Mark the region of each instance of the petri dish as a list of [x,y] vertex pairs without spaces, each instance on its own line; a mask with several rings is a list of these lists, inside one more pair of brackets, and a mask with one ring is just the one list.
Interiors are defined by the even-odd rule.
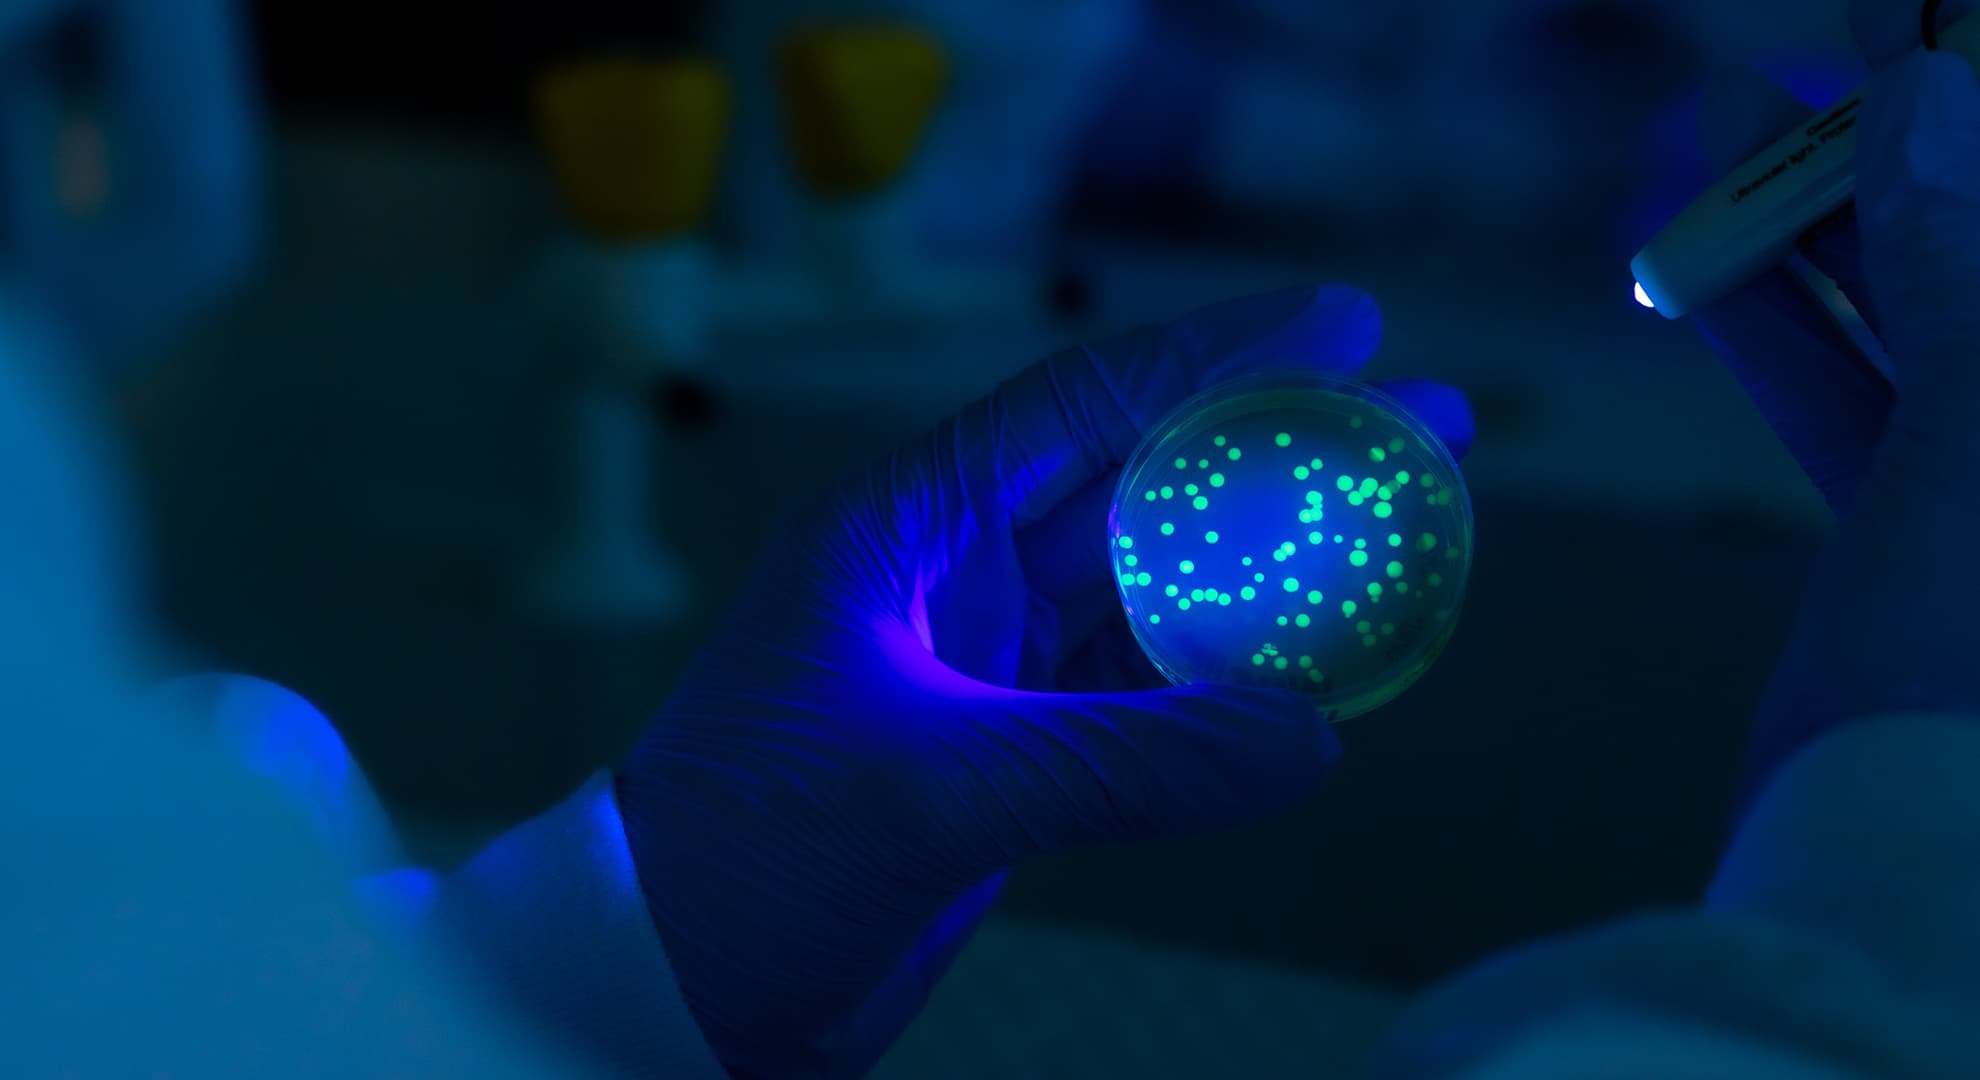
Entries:
[[1444,650],[1455,630],[1473,563],[1474,510],[1454,457],[1431,429],[1395,398],[1366,383],[1316,373],[1257,375],[1219,384],[1191,398],[1156,425],[1123,470],[1108,520],[1110,557],[1122,602],[1138,643],[1155,667],[1175,685],[1207,682],[1276,688],[1301,692],[1331,721],[1362,715],[1393,700],[1418,680]]

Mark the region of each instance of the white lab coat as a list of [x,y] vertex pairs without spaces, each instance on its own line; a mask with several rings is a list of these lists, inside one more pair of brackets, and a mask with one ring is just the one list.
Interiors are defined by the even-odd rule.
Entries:
[[350,868],[389,857],[391,838],[372,829],[377,805],[325,722],[300,699],[256,680],[238,680],[202,715],[141,695],[92,715],[92,701],[25,717],[9,709],[5,752],[8,819],[26,827],[0,832],[0,846],[17,872],[0,904],[0,954],[7,956],[0,992],[0,1076],[573,1077],[596,1074],[723,1080],[678,994],[632,870],[612,791],[602,776],[549,812],[500,838],[458,871],[440,875],[414,870],[352,878]]

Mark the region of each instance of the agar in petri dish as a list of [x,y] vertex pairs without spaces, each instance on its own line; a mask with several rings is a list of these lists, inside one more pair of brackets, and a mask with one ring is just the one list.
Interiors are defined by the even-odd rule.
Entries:
[[1396,699],[1434,663],[1455,630],[1473,559],[1473,513],[1465,483],[1452,455],[1433,432],[1396,400],[1375,387],[1338,377],[1309,373],[1253,376],[1214,386],[1180,406],[1155,426],[1123,470],[1108,523],[1112,567],[1133,632],[1148,658],[1173,684],[1221,683],[1303,692],[1330,721],[1360,715]]

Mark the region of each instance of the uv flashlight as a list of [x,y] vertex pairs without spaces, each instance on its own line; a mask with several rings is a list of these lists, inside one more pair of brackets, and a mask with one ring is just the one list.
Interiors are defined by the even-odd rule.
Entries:
[[[1851,206],[1855,196],[1856,127],[1866,92],[1861,86],[1836,105],[1815,115],[1721,180],[1676,217],[1632,261],[1637,301],[1671,319],[1681,319],[1790,260],[1809,231]],[[1925,46],[1961,56],[1980,69],[1980,13],[1972,14],[1935,36],[1939,3],[1934,0],[1925,7]]]

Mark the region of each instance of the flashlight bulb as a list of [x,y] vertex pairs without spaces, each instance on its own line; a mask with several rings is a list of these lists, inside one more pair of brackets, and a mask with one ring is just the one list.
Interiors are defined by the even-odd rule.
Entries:
[[1642,284],[1639,282],[1634,285],[1634,295],[1636,300],[1641,306],[1654,310],[1656,305],[1650,297]]

